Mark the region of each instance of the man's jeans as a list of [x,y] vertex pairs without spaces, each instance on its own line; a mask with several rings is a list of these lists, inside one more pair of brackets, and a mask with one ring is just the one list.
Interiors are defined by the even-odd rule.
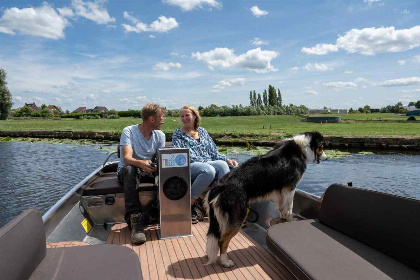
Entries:
[[195,162],[190,164],[191,174],[191,181],[193,181],[191,188],[191,197],[197,199],[204,191],[213,181],[215,178],[220,179],[226,174],[230,171],[228,164],[224,161],[220,160],[210,161],[204,163],[202,162]]
[[118,173],[118,177],[119,181],[123,184],[124,188],[125,206],[125,213],[124,218],[128,225],[130,225],[130,215],[137,213],[142,213],[142,206],[140,201],[137,187],[143,179],[147,179],[141,177],[138,172],[138,168],[131,166],[124,166]]

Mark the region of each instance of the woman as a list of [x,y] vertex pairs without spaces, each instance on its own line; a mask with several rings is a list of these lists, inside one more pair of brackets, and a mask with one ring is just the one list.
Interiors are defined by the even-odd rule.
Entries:
[[[172,143],[174,147],[186,148],[190,148],[190,157],[191,179],[192,183],[191,190],[192,219],[193,223],[198,222],[197,217],[197,209],[203,212],[200,206],[201,201],[198,200],[200,196],[208,186],[212,183],[215,178],[220,179],[229,172],[229,165],[235,167],[239,164],[234,160],[230,160],[224,155],[218,152],[216,145],[205,129],[200,126],[201,118],[197,109],[192,106],[184,106],[180,111],[180,117],[184,127],[175,130],[172,137]],[[199,216],[201,221],[203,215]]]

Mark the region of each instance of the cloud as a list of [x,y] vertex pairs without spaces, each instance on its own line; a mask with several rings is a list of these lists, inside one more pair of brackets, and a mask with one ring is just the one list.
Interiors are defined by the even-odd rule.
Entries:
[[134,17],[130,15],[130,14],[126,11],[123,12],[123,17],[128,20],[132,22],[134,24],[138,23],[138,20]]
[[167,71],[171,69],[169,68],[180,68],[183,66],[179,63],[174,63],[170,62],[170,63],[159,62],[153,66],[153,70],[160,71]]
[[243,78],[235,78],[231,79],[225,79],[220,82],[216,85],[213,86],[213,92],[219,92],[227,87],[230,87],[234,85],[244,85],[245,83],[245,79]]
[[183,11],[190,11],[197,8],[203,9],[204,7],[205,6],[209,6],[211,8],[220,8],[222,7],[222,3],[218,1],[214,0],[163,0],[163,2],[176,6],[180,7]]
[[323,83],[323,85],[331,88],[334,90],[355,89],[356,89],[358,85],[353,82],[344,82],[338,81],[340,82],[331,82]]
[[383,5],[384,3],[380,1],[382,0],[364,0],[364,3],[368,4],[370,6],[374,4]]
[[264,41],[259,39],[260,38],[253,38],[255,39],[251,40],[251,43],[254,45],[267,45],[268,43]]
[[59,39],[65,37],[64,30],[70,23],[65,18],[61,16],[47,3],[43,3],[40,7],[34,8],[26,8],[20,9],[15,7],[6,9],[3,15],[0,19],[0,32],[14,35],[16,30],[23,34],[42,37],[52,39]]
[[208,67],[213,70],[216,67],[222,68],[226,69],[236,67],[242,67],[255,72],[262,73],[278,71],[271,64],[271,60],[277,57],[278,53],[274,51],[262,51],[261,48],[258,48],[250,50],[245,53],[238,56],[235,55],[233,50],[226,48],[216,48],[208,52],[201,53],[197,52],[192,54],[192,57],[199,61],[203,61],[207,63]]
[[333,68],[329,68],[327,65],[323,64],[313,63],[315,64],[309,63],[307,63],[304,67],[304,69],[311,71],[326,71],[333,70]]
[[386,87],[403,86],[419,85],[420,83],[420,77],[411,77],[409,78],[403,78],[390,80],[382,81],[384,82],[375,83],[375,85],[380,86]]
[[63,7],[65,8],[60,8],[56,9],[58,10],[60,15],[65,18],[73,17],[75,15],[72,9],[67,7]]
[[353,81],[358,83],[363,82],[367,82],[368,80],[364,78],[361,77],[357,78]]
[[344,36],[339,36],[336,42],[336,45],[326,44],[318,44],[314,47],[310,48],[302,48],[302,53],[322,55],[335,51],[338,49],[343,49],[350,53],[359,53],[365,55],[372,55],[379,53],[400,52],[409,50],[420,46],[420,25],[407,29],[396,30],[393,26],[389,27],[356,29],[349,30]]
[[354,72],[351,70],[347,70],[343,72],[346,74],[351,74]]
[[313,90],[309,90],[306,92],[310,95],[318,95],[319,93]]
[[88,19],[93,21],[98,24],[106,24],[117,21],[116,20],[116,19],[110,16],[108,13],[107,9],[101,3],[103,2],[83,2],[83,0],[72,0],[72,7],[74,8],[75,12],[76,15],[87,18]]
[[156,38],[156,36],[154,35],[149,35],[148,37],[152,39]]
[[307,54],[312,55],[324,55],[330,52],[336,52],[338,51],[338,47],[336,45],[328,44],[317,44],[317,45],[311,48],[307,48],[305,47],[301,49],[301,51]]
[[406,61],[404,60],[398,60],[398,64],[402,66],[406,64]]
[[250,9],[254,16],[255,15],[256,17],[260,17],[268,14],[268,12],[263,10],[261,10],[256,6],[254,6],[251,8]]
[[412,61],[416,63],[420,63],[420,55],[417,55],[413,57]]
[[162,33],[170,31],[170,30],[178,27],[179,25],[175,18],[169,17],[171,18],[168,18],[164,16],[160,16],[157,20],[153,22],[149,25],[146,24],[138,21],[134,17],[130,16],[129,16],[127,12],[124,12],[124,18],[126,13],[132,22],[134,23],[134,19],[136,22],[134,26],[123,24],[121,25],[125,28],[126,32],[134,32],[138,33],[145,32],[155,32]]

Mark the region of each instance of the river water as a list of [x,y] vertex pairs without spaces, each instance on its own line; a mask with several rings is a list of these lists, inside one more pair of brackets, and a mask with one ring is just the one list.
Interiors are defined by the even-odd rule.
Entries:
[[[114,148],[104,145],[85,145],[15,142],[0,142],[0,227],[24,210],[30,208],[36,208],[43,214],[67,192],[95,169],[102,164],[109,150]],[[335,183],[345,184],[352,182],[353,186],[375,190],[412,198],[420,199],[420,185],[418,181],[420,170],[420,155],[395,153],[381,154],[363,154],[353,153],[343,157],[330,159],[320,164],[310,164],[298,188],[310,193],[320,196],[330,184]],[[241,163],[252,156],[246,153],[229,153],[229,158],[235,158]]]

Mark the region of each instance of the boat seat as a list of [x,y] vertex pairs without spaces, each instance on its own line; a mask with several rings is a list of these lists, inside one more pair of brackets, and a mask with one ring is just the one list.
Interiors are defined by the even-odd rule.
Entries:
[[[108,194],[124,193],[124,189],[122,184],[120,182],[117,177],[117,172],[109,172],[103,174],[90,184],[83,190],[83,195],[86,196],[107,195]],[[158,187],[155,183],[154,178],[147,178],[144,182],[140,183],[139,188],[140,191],[157,191]]]
[[281,223],[270,227],[267,232],[267,245],[283,264],[299,279],[420,279],[420,264],[418,256],[420,249],[420,201],[357,188],[352,188],[340,185],[331,185],[325,193],[321,206],[319,220],[305,220]]
[[35,279],[135,279],[142,279],[142,274],[139,260],[137,255],[133,250],[128,247],[108,244],[77,247],[57,248],[46,248],[46,238],[41,215],[37,210],[31,209],[25,211],[0,229],[0,271],[1,279],[6,280]]

